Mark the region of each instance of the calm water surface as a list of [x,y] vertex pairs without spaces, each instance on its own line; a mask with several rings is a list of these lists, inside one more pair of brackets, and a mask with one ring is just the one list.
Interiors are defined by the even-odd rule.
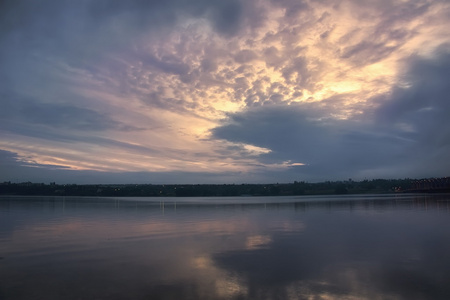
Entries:
[[387,196],[297,197],[180,198],[91,198],[69,197],[0,197],[0,299],[205,299],[450,299],[450,195],[393,195]]

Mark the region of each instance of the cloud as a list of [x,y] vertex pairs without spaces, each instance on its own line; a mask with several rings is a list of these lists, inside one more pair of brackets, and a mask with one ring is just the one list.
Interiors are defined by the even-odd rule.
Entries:
[[307,178],[315,180],[328,178],[332,179],[354,177],[362,171],[379,167],[384,165],[386,159],[392,162],[399,153],[394,146],[405,143],[386,133],[373,131],[370,125],[354,121],[335,120],[331,118],[327,120],[321,119],[320,113],[324,114],[326,112],[316,108],[297,105],[286,106],[270,105],[252,109],[231,115],[227,123],[222,126],[215,128],[212,132],[214,138],[253,145],[270,149],[270,153],[262,154],[259,159],[262,164],[279,163],[286,161],[305,164],[305,166],[292,167],[291,172],[302,178]]
[[449,124],[450,106],[447,96],[450,92],[450,48],[446,45],[438,49],[433,58],[414,57],[409,60],[410,65],[404,75],[402,85],[394,88],[391,94],[382,103],[375,113],[375,117],[378,123],[384,127],[389,127],[398,132],[398,134],[415,141],[414,148],[408,149],[407,154],[411,155],[420,168],[428,168],[432,170],[438,170],[442,173],[449,168],[445,155],[450,149],[450,128]]
[[107,171],[107,172],[88,170],[74,170],[67,166],[36,163],[28,158],[19,156],[17,153],[0,149],[0,182],[8,181],[17,182],[42,182],[46,183],[55,181],[60,184],[68,184],[73,183],[86,184],[90,184],[94,183],[99,184],[167,184],[196,184],[200,182],[205,183],[217,184],[224,183],[235,183],[238,173],[234,172],[223,172],[219,173],[211,172],[201,172],[195,171],[189,172],[185,171],[153,172],[124,172],[119,171],[113,172]]
[[235,55],[235,61],[239,63],[247,63],[257,58],[257,56],[253,51],[249,50],[242,50]]
[[[40,1],[17,0],[0,2],[0,102],[1,148],[24,157],[31,157],[38,164],[60,164],[74,169],[111,171],[188,172],[193,168],[199,172],[227,174],[234,171],[245,179],[272,181],[308,178],[352,177],[397,174],[394,169],[422,172],[428,163],[440,173],[445,166],[431,164],[446,151],[447,135],[445,115],[447,104],[439,99],[445,89],[445,51],[438,56],[432,53],[440,45],[448,42],[448,5],[446,1],[364,1],[270,1],[266,0],[188,1],[182,0]],[[408,167],[408,159],[418,161],[426,152],[432,156],[418,168]],[[427,78],[422,78],[420,69],[428,73]]]
[[375,63],[385,58],[389,55],[398,48],[393,46],[388,46],[384,43],[376,43],[364,41],[355,45],[349,46],[343,49],[343,53],[342,53],[341,57],[345,59],[350,59],[354,61],[359,64],[364,63]]
[[[0,149],[0,180],[5,181],[21,181],[19,180],[28,181],[40,182],[43,180],[42,175],[47,174],[45,175],[51,174],[54,176],[49,176],[44,179],[50,180],[57,177],[55,176],[60,172],[65,172],[69,168],[59,165],[43,164],[39,164],[28,159],[24,157],[20,157],[17,153]],[[28,178],[24,178],[25,173]]]
[[27,103],[18,112],[8,111],[8,114],[14,114],[14,118],[21,118],[26,119],[28,123],[73,130],[86,130],[90,131],[111,130],[136,130],[138,129],[131,126],[127,126],[120,123],[103,114],[88,109],[67,105],[36,103]]
[[305,166],[294,167],[299,176],[314,179],[357,177],[382,175],[402,177],[409,176],[409,172],[423,176],[438,175],[445,176],[450,165],[444,157],[450,148],[450,105],[446,97],[450,92],[450,55],[444,48],[431,58],[417,57],[409,60],[404,80],[408,87],[393,86],[391,93],[387,95],[371,115],[368,110],[363,118],[337,119],[331,116],[336,108],[326,106],[327,101],[316,104],[269,105],[249,108],[244,111],[230,114],[223,124],[212,130],[212,138],[264,147],[272,151],[260,156],[261,163],[288,161],[304,163]]
[[3,35],[14,34],[22,34],[21,38],[31,38],[31,43],[38,43],[38,38],[56,39],[60,42],[75,45],[80,42],[92,42],[97,46],[101,44],[105,46],[122,44],[133,39],[136,33],[156,33],[160,31],[167,32],[166,30],[190,18],[205,18],[219,34],[234,35],[245,25],[253,27],[258,26],[261,8],[256,8],[253,1],[240,1],[236,0],[218,1],[212,1],[196,0],[192,1],[176,0],[161,1],[157,0],[132,0],[124,2],[119,0],[99,1],[92,0],[80,2],[66,1],[46,1],[38,3],[25,0],[17,1],[3,1],[1,5],[2,17],[2,31]]

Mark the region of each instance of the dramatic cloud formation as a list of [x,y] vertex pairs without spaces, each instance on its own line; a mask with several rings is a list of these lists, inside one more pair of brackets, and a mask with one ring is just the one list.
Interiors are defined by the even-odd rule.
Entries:
[[176,182],[268,182],[356,178],[448,176],[450,165],[445,156],[450,151],[449,96],[450,90],[450,4],[446,1],[275,1],[253,0],[206,1],[200,0],[132,1],[34,1],[2,1],[0,5],[0,136],[0,180],[86,182]]

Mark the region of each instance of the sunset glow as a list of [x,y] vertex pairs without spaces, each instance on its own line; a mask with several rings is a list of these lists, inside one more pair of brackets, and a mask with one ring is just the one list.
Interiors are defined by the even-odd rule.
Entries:
[[353,178],[446,176],[450,165],[444,158],[450,149],[448,97],[450,64],[450,4],[446,1],[267,1],[263,0],[206,2],[194,1],[142,2],[143,1],[111,1],[101,5],[94,1],[48,1],[38,4],[27,0],[0,4],[1,17],[0,86],[2,108],[0,126],[1,181],[53,181],[142,182],[265,182]]

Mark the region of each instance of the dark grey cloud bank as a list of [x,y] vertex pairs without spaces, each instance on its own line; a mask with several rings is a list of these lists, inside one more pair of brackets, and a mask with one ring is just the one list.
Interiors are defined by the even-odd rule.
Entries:
[[127,1],[115,0],[100,1],[92,0],[85,1],[55,0],[34,1],[24,0],[5,0],[0,5],[0,37],[8,38],[10,42],[22,43],[26,42],[29,46],[40,46],[46,43],[48,47],[64,47],[73,46],[75,50],[91,51],[93,46],[127,45],[138,34],[159,34],[187,18],[204,18],[209,21],[217,32],[224,35],[235,35],[243,28],[254,28],[260,25],[264,20],[264,9],[256,6],[254,1],[227,0],[223,1],[188,0],[131,0]]
[[[133,44],[144,38],[150,41],[153,37],[166,35],[178,24],[192,18],[202,18],[208,21],[215,31],[225,37],[238,34],[240,30],[258,27],[264,19],[263,9],[255,6],[254,1],[241,1],[233,0],[223,1],[185,0],[149,1],[137,0],[123,1],[119,0],[101,1],[90,0],[86,1],[55,0],[33,1],[22,0],[14,1],[7,0],[0,3],[0,61],[2,65],[0,72],[0,78],[12,88],[30,85],[35,86],[53,79],[55,70],[45,65],[62,61],[69,66],[80,67],[91,73],[96,73],[96,63],[106,60],[113,53],[142,56],[142,53],[132,53]],[[167,56],[157,58],[148,53],[146,57],[138,57],[147,65],[162,72],[184,75],[188,73],[190,67],[177,60],[173,61]],[[111,65],[111,71],[119,72],[118,68]]]
[[213,138],[248,144],[271,149],[272,152],[261,156],[261,162],[270,163],[285,161],[304,163],[306,165],[292,167],[290,173],[295,174],[300,178],[319,180],[326,176],[331,179],[375,177],[373,176],[408,177],[447,176],[450,169],[450,161],[448,157],[450,149],[450,54],[448,46],[442,46],[433,57],[428,59],[416,57],[410,59],[402,83],[405,87],[396,86],[388,96],[371,100],[377,105],[375,109],[365,111],[361,116],[346,120],[335,119],[330,116],[334,111],[327,108],[327,101],[316,104],[302,104],[286,106],[271,105],[252,108],[230,115],[223,125],[212,130]]

